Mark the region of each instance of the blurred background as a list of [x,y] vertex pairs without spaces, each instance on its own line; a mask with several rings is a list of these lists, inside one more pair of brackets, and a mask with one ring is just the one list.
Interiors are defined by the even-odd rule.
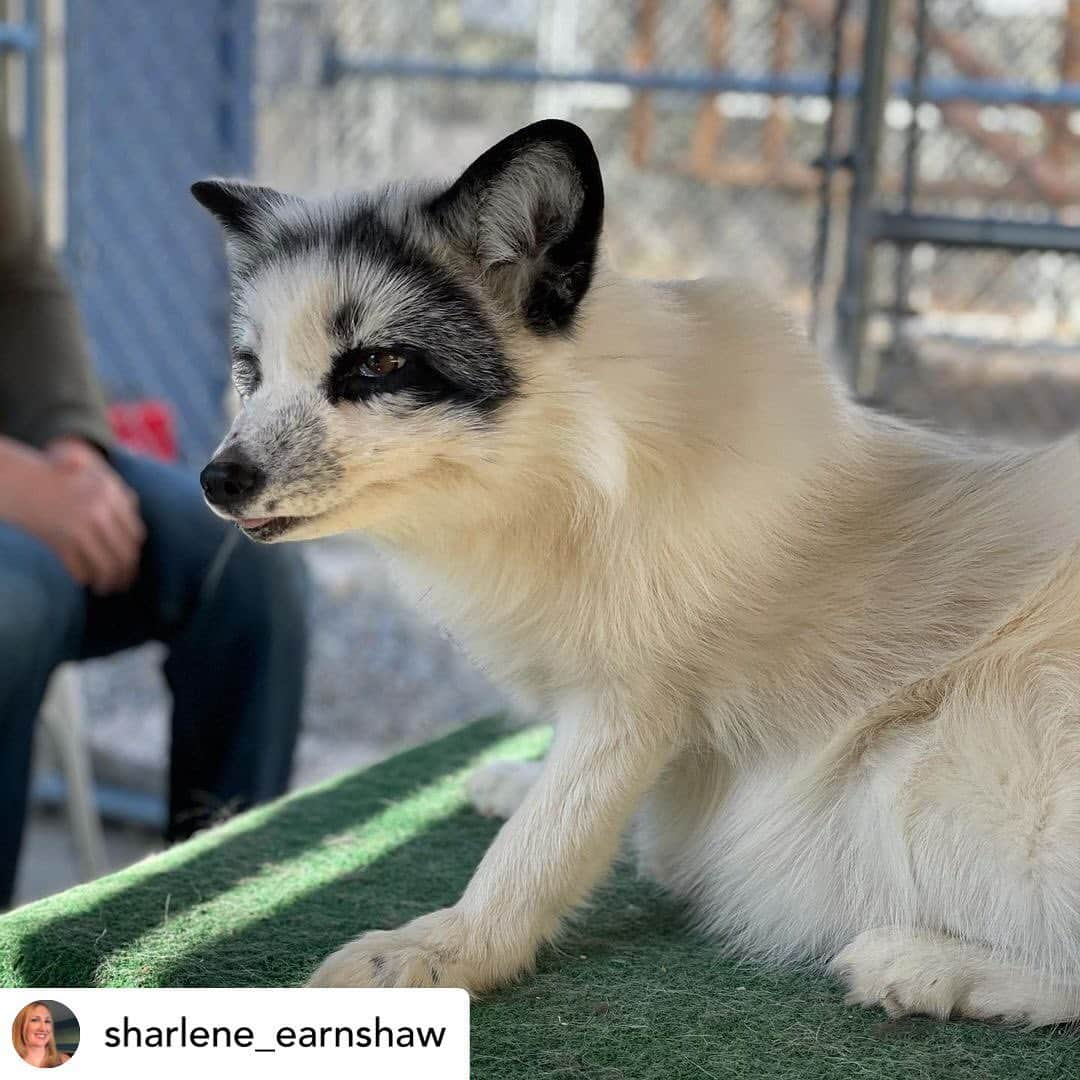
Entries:
[[[768,283],[833,359],[856,395],[873,405],[1000,441],[1038,443],[1075,428],[1080,416],[1080,0],[392,0],[0,0],[0,58],[7,123],[24,145],[49,232],[80,303],[118,433],[149,452],[200,466],[223,430],[226,401],[226,278],[217,228],[187,194],[190,181],[208,175],[242,175],[304,194],[369,187],[405,174],[452,175],[495,140],[536,118],[561,115],[584,126],[598,147],[607,186],[606,238],[614,260],[633,275],[683,277],[736,270]],[[314,651],[295,783],[306,784],[502,707],[502,699],[443,633],[412,613],[359,537],[305,545],[313,576]],[[78,691],[112,866],[151,850],[162,808],[167,706],[152,647],[79,667]],[[37,775],[34,856],[24,860],[18,896],[24,899],[67,885],[80,873],[70,851],[63,774],[42,751]]]

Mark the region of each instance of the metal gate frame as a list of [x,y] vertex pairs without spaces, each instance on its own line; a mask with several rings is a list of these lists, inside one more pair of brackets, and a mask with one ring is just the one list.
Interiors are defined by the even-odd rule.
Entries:
[[[842,282],[836,304],[838,353],[856,397],[871,398],[875,392],[866,359],[866,326],[871,310],[873,251],[881,244],[898,248],[902,266],[915,243],[926,243],[945,248],[994,250],[1018,254],[1033,251],[1080,255],[1080,228],[1053,221],[1033,223],[993,217],[968,217],[916,213],[913,204],[918,178],[918,105],[941,100],[932,81],[923,79],[930,0],[917,0],[915,75],[910,82],[888,87],[886,63],[895,10],[894,0],[874,0],[868,5],[854,141],[847,164],[853,170]],[[878,164],[886,104],[890,96],[904,97],[911,106],[911,121],[906,132],[905,179],[901,210],[885,210],[879,205]],[[1072,105],[1080,104],[1080,85],[1065,83],[1050,91],[1025,85],[967,80],[963,94],[954,99],[997,104]],[[909,309],[906,274],[899,270],[892,302],[886,313],[893,318],[894,334],[888,355],[897,360],[903,344],[903,321],[915,313]]]

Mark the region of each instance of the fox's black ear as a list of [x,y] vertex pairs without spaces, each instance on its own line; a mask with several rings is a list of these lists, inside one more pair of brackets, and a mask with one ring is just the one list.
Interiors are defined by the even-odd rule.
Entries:
[[271,188],[236,180],[208,179],[192,183],[191,192],[196,200],[213,214],[226,229],[238,235],[253,238],[260,232],[260,226],[274,210],[284,205],[289,197]]
[[432,200],[428,208],[458,247],[472,259],[499,300],[519,314],[530,328],[539,334],[569,330],[592,277],[603,218],[603,186],[598,160],[589,138],[581,128],[562,120],[543,120],[517,131],[481,155],[452,186]]

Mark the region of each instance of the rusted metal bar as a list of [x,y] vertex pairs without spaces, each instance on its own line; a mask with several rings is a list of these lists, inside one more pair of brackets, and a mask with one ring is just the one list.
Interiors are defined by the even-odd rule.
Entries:
[[[705,174],[713,163],[726,134],[726,118],[717,105],[715,94],[705,94],[699,104],[690,147],[689,162],[691,174]],[[711,0],[707,21],[707,56],[709,68],[714,71],[722,70],[727,60],[727,48],[730,26],[730,0]]]
[[[1020,138],[1006,133],[988,131],[982,124],[980,106],[967,102],[949,102],[940,104],[943,120],[960,130],[1015,170],[1016,174],[1027,182],[1047,201],[1056,206],[1069,202],[1073,194],[1073,186],[1065,168],[1049,154],[1030,155]],[[959,72],[969,77],[991,81],[1005,79],[1005,73],[983,59],[974,46],[960,35],[931,23],[927,39],[929,45],[946,53]],[[904,16],[911,19],[910,6],[905,4]]]
[[[1062,23],[1061,82],[1066,83],[1080,79],[1080,0],[1068,0]],[[1054,110],[1049,122],[1050,130],[1048,152],[1051,159],[1058,168],[1065,170],[1069,168],[1076,138],[1069,128],[1069,108],[1063,107]]]
[[[982,106],[970,102],[952,101],[939,103],[944,122],[957,129],[1012,168],[1017,177],[1030,186],[1033,196],[1058,207],[1075,200],[1076,190],[1066,169],[1048,155],[1030,155],[1019,138],[1008,133],[988,131],[981,121]],[[927,38],[928,46],[944,51],[960,73],[968,77],[988,81],[1002,81],[1006,74],[983,59],[976,49],[960,35],[930,23]],[[791,0],[816,28],[826,30],[831,22],[831,0]],[[862,28],[853,23],[851,33],[851,48],[861,49]],[[913,19],[912,4],[906,3],[900,6],[900,16],[910,23]]]
[[[785,156],[788,132],[790,124],[790,104],[785,98],[776,97],[771,100],[769,114],[763,126],[762,137],[763,158],[773,170],[780,170]],[[773,36],[771,70],[773,74],[784,75],[791,71],[794,47],[795,12],[789,0],[778,0],[773,22]]]
[[[648,71],[654,66],[656,29],[659,15],[659,0],[641,0],[637,13],[634,41],[628,60],[632,71]],[[630,156],[635,165],[640,168],[646,166],[651,153],[655,122],[655,115],[651,93],[642,92],[635,95],[631,110],[631,139]]]
[[[794,159],[787,159],[778,173],[774,173],[767,164],[757,158],[749,159],[739,157],[714,161],[703,169],[692,169],[688,166],[671,166],[673,170],[688,174],[701,181],[719,186],[752,188],[773,187],[807,197],[819,189],[819,175],[815,169]],[[1004,185],[962,178],[935,180],[920,179],[919,191],[928,198],[956,199],[965,198],[982,200],[1003,199],[1020,203],[1045,203],[1043,199],[1026,182],[1014,180]],[[898,176],[883,176],[877,188],[881,194],[891,196],[902,195],[902,179]],[[841,171],[834,179],[833,202],[845,203],[851,178]],[[1080,182],[1074,188],[1071,202],[1080,202]]]

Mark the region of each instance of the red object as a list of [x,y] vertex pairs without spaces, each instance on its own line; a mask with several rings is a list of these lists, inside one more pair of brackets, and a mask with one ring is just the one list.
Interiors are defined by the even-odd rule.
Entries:
[[118,442],[127,449],[167,462],[175,462],[178,457],[175,418],[169,405],[159,399],[113,403],[108,408],[108,420]]

